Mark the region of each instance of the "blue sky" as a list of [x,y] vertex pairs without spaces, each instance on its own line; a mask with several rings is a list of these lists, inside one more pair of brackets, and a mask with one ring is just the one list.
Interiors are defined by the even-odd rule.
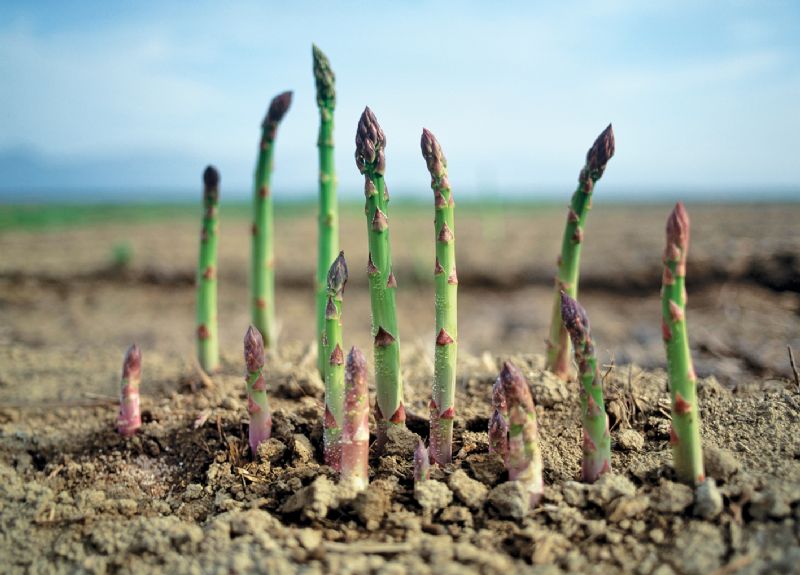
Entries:
[[316,42],[329,56],[337,76],[337,163],[341,194],[357,198],[362,186],[353,159],[355,125],[365,104],[373,108],[387,135],[387,179],[393,189],[411,195],[427,195],[428,179],[418,146],[423,125],[436,133],[449,159],[452,183],[463,196],[508,192],[518,197],[570,193],[588,147],[609,121],[614,123],[618,151],[601,184],[609,194],[643,195],[675,190],[687,195],[729,191],[756,197],[768,190],[797,191],[800,121],[800,2],[747,1],[467,2],[13,2],[0,3],[0,170],[0,199],[15,199],[32,191],[57,190],[64,199],[94,190],[197,194],[203,167],[211,161],[221,169],[224,191],[244,197],[250,185],[261,119],[272,96],[286,89],[294,89],[295,101],[278,134],[274,188],[281,198],[315,193],[317,176],[315,140],[318,120],[311,69],[311,42]]

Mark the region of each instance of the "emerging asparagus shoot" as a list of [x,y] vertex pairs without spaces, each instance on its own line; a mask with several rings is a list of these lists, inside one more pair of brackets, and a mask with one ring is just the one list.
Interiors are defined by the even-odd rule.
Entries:
[[244,340],[244,356],[246,367],[246,381],[248,404],[248,412],[250,416],[249,433],[249,443],[253,457],[255,457],[260,443],[269,439],[271,435],[272,421],[267,399],[265,376],[264,378],[265,354],[263,339],[258,329],[251,325],[246,332]]
[[577,298],[580,266],[580,257],[584,233],[585,220],[591,205],[591,199],[594,185],[602,176],[609,160],[614,155],[615,143],[612,127],[610,124],[598,137],[587,153],[585,165],[581,171],[578,180],[579,184],[571,199],[562,244],[561,254],[558,259],[558,270],[555,281],[555,291],[547,350],[547,368],[562,379],[566,379],[569,375],[570,342],[561,318],[561,291],[565,291],[572,298]]
[[318,140],[319,158],[319,221],[316,299],[318,358],[318,364],[320,375],[324,376],[327,358],[322,345],[322,340],[325,329],[325,316],[327,299],[326,284],[326,275],[339,250],[339,221],[334,160],[333,120],[336,101],[335,88],[335,75],[331,69],[329,60],[317,46],[313,44],[312,51],[317,103],[320,116],[320,123]]
[[252,227],[251,280],[251,314],[253,323],[261,334],[267,348],[273,348],[276,343],[275,311],[274,244],[274,210],[270,187],[273,159],[274,144],[278,126],[291,104],[292,92],[285,92],[273,98],[262,125],[262,133],[255,175],[254,216]]
[[124,437],[132,437],[141,426],[140,398],[139,393],[141,374],[141,352],[137,345],[133,344],[129,348],[124,356],[121,385],[120,409],[117,421],[117,431]]
[[493,412],[489,422],[489,453],[497,453],[504,461],[508,454],[508,408],[502,379],[498,377],[492,389],[492,400]]
[[340,479],[343,484],[352,486],[356,491],[361,491],[367,487],[369,479],[368,473],[369,439],[369,409],[366,360],[362,352],[354,346],[348,354],[345,370],[345,388],[344,409],[341,442],[341,462]]
[[413,459],[414,471],[414,480],[415,484],[430,480],[430,453],[423,440],[419,439],[418,444],[415,450]]
[[212,373],[219,368],[219,347],[217,317],[217,250],[219,227],[218,219],[219,173],[213,166],[208,166],[203,174],[204,186],[204,211],[202,224],[197,282],[198,287],[197,304],[197,330],[198,360],[202,369],[207,373]]
[[688,484],[700,483],[705,479],[700,432],[700,421],[696,385],[696,379],[689,347],[685,313],[687,300],[685,286],[686,265],[690,230],[689,218],[683,204],[679,202],[670,215],[666,227],[666,246],[663,258],[664,267],[662,279],[662,334],[665,343],[672,404],[672,415],[671,440],[675,470],[680,480]]
[[324,436],[324,455],[325,463],[336,470],[340,469],[341,452],[340,439],[341,441],[344,401],[344,384],[345,376],[341,318],[343,293],[348,277],[348,272],[343,252],[340,252],[327,274],[327,293],[325,329],[322,348],[328,356],[324,372],[325,392]]
[[441,465],[450,463],[452,456],[452,432],[453,428],[457,357],[457,289],[458,283],[455,259],[455,249],[454,202],[447,174],[447,161],[435,136],[428,129],[423,129],[421,144],[422,153],[431,176],[431,187],[434,193],[435,221],[435,264],[434,268],[436,324],[435,363],[430,410],[430,447],[434,461]]
[[575,359],[579,369],[579,379],[582,385],[581,394],[581,405],[583,436],[582,480],[586,482],[594,482],[604,473],[611,470],[610,455],[610,439],[608,419],[605,409],[601,378],[599,372],[592,339],[590,325],[585,309],[574,299],[562,291],[561,298],[561,316],[574,347]]
[[405,413],[403,399],[403,386],[400,368],[399,337],[395,299],[397,283],[392,268],[388,213],[388,191],[384,179],[386,138],[372,111],[367,106],[360,119],[356,135],[356,165],[365,178],[366,213],[368,226],[369,256],[367,268],[370,292],[375,359],[377,443],[379,448],[385,444],[387,425],[405,425]]
[[518,481],[524,486],[529,495],[530,506],[534,507],[543,495],[542,457],[538,439],[538,430],[535,409],[527,382],[519,370],[510,362],[505,362],[499,377],[502,384],[508,407],[509,421],[508,449],[506,459],[506,467],[511,481]]

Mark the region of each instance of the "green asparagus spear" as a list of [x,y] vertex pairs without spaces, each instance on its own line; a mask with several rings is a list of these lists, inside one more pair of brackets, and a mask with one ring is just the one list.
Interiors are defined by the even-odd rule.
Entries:
[[670,433],[675,470],[680,480],[687,483],[700,483],[705,479],[700,432],[700,420],[696,387],[696,379],[689,347],[685,313],[687,300],[685,286],[686,263],[689,244],[690,224],[688,214],[680,201],[669,216],[666,229],[666,246],[663,259],[664,267],[662,281],[662,334],[665,343],[672,404],[672,425]]
[[339,220],[336,190],[336,179],[334,161],[334,141],[333,137],[334,119],[334,111],[336,102],[335,87],[335,76],[325,55],[316,45],[312,45],[313,67],[316,85],[316,94],[320,117],[320,124],[318,141],[319,155],[319,222],[317,276],[317,325],[318,365],[320,374],[324,376],[327,359],[322,344],[322,336],[325,329],[325,317],[327,297],[326,288],[326,275],[339,250]]
[[584,308],[574,299],[562,291],[561,298],[561,314],[565,327],[571,338],[575,353],[575,358],[579,368],[579,378],[582,385],[581,396],[581,404],[583,436],[582,480],[586,482],[595,482],[602,474],[611,470],[610,455],[610,439],[608,419],[605,409],[601,378],[598,369],[588,316]]
[[341,450],[341,441],[344,401],[344,361],[341,318],[343,293],[348,277],[348,272],[343,252],[340,252],[327,274],[327,295],[326,316],[323,348],[328,354],[324,375],[325,387],[324,446],[324,456],[326,464],[336,470],[340,470]]
[[198,288],[197,303],[197,324],[198,358],[201,368],[208,373],[216,371],[219,366],[219,351],[217,317],[217,249],[219,225],[218,220],[219,172],[212,166],[208,166],[203,174],[204,184],[204,210],[197,281]]
[[435,286],[436,331],[434,376],[430,409],[430,449],[434,461],[441,465],[450,463],[452,456],[452,432],[453,428],[457,357],[457,276],[455,258],[454,202],[447,174],[447,161],[435,136],[424,128],[421,140],[422,153],[431,176],[431,184],[435,201],[435,253],[436,257],[434,269]]
[[360,119],[357,130],[355,159],[358,168],[365,177],[366,212],[368,225],[369,257],[367,268],[370,291],[375,362],[377,441],[379,447],[385,444],[387,425],[405,425],[405,412],[403,400],[403,386],[400,368],[399,341],[395,294],[397,284],[392,268],[388,213],[388,191],[384,179],[386,138],[372,111],[367,106]]
[[587,153],[585,165],[581,171],[578,179],[579,185],[572,197],[558,263],[558,271],[555,283],[555,295],[553,304],[549,338],[547,342],[547,368],[562,379],[566,379],[569,375],[570,343],[561,319],[561,291],[565,292],[571,297],[576,298],[578,291],[580,256],[584,233],[585,220],[591,205],[591,197],[595,183],[601,178],[608,162],[614,154],[615,146],[613,130],[610,124],[598,137]]
[[275,319],[274,241],[273,208],[270,186],[272,170],[274,144],[278,125],[288,110],[292,99],[292,92],[285,92],[273,98],[262,125],[262,134],[255,176],[254,211],[254,220],[252,228],[251,291],[251,313],[253,323],[261,334],[267,348],[273,348],[276,342]]

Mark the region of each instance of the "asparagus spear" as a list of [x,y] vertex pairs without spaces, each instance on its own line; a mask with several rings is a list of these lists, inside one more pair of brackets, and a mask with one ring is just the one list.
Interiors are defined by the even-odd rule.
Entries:
[[352,485],[357,492],[365,489],[369,480],[368,472],[369,430],[369,409],[366,360],[362,352],[354,346],[348,354],[345,370],[345,392],[341,447],[341,463],[340,478],[342,483]]
[[689,218],[683,204],[678,202],[668,219],[666,229],[666,246],[663,259],[664,267],[662,281],[662,333],[666,348],[668,371],[672,401],[672,416],[671,439],[675,470],[680,480],[689,483],[701,483],[705,478],[700,433],[700,421],[696,388],[696,379],[689,346],[685,315],[687,298],[685,288],[686,262],[689,243],[690,225]]
[[204,187],[204,209],[198,270],[197,321],[198,360],[203,370],[208,373],[214,372],[219,366],[219,351],[217,317],[217,249],[219,225],[218,219],[219,173],[213,166],[208,166],[203,173]]
[[536,506],[543,493],[542,457],[539,445],[536,412],[527,382],[522,374],[512,363],[507,361],[503,366],[499,378],[502,384],[507,403],[509,416],[509,426],[508,449],[506,460],[506,467],[511,481],[517,481],[523,484],[529,495],[530,507]]
[[265,354],[263,339],[258,329],[251,325],[246,332],[244,340],[244,356],[246,367],[246,382],[248,401],[248,411],[250,416],[249,433],[249,444],[254,458],[260,443],[269,439],[271,435],[272,421],[267,399],[265,378],[264,376]]
[[342,345],[342,330],[341,319],[343,292],[348,278],[348,272],[343,252],[340,252],[327,274],[327,295],[326,316],[323,348],[328,355],[324,374],[325,386],[324,445],[324,456],[326,464],[337,470],[340,468],[341,452],[341,440],[344,403],[344,361]]
[[274,217],[270,185],[272,170],[274,143],[278,126],[291,104],[292,92],[285,92],[273,98],[262,125],[262,134],[255,176],[254,211],[254,221],[252,227],[251,290],[251,313],[253,323],[261,334],[267,348],[275,347],[276,340],[275,325],[274,234],[273,223]]
[[326,275],[339,250],[339,223],[334,160],[333,120],[336,101],[335,88],[335,76],[325,55],[316,45],[312,45],[313,67],[316,86],[316,95],[320,118],[320,124],[318,140],[319,156],[319,222],[317,276],[317,324],[318,366],[320,374],[324,376],[327,358],[322,343],[325,321],[327,296],[326,287]]
[[457,276],[455,260],[454,215],[454,202],[447,174],[447,161],[435,136],[428,129],[423,129],[421,144],[422,153],[431,176],[431,186],[434,193],[435,207],[435,291],[436,328],[434,377],[432,391],[430,426],[430,447],[434,461],[442,466],[452,460],[452,439],[457,356]]
[[399,338],[395,299],[396,280],[392,270],[391,252],[388,223],[388,191],[384,179],[386,138],[372,111],[367,107],[362,114],[357,129],[355,158],[358,169],[365,177],[366,212],[368,225],[369,257],[367,269],[369,280],[375,360],[377,443],[379,447],[385,444],[387,425],[405,425],[405,413],[403,401],[403,385],[400,369]]
[[414,469],[414,480],[416,484],[430,479],[430,454],[428,449],[422,439],[419,439],[418,444],[415,450],[413,459]]
[[562,291],[561,298],[561,314],[565,327],[571,338],[574,347],[575,359],[579,368],[579,378],[582,384],[581,402],[583,442],[582,481],[593,482],[601,475],[611,469],[610,456],[610,439],[608,419],[605,409],[601,378],[598,369],[588,316],[584,308],[574,299]]
[[493,412],[489,422],[489,452],[497,453],[505,460],[508,454],[508,407],[502,380],[498,377],[492,389],[492,398]]
[[139,391],[141,375],[141,353],[138,345],[134,344],[129,347],[124,357],[121,384],[120,410],[117,421],[117,431],[124,437],[130,437],[134,435],[141,425],[141,418],[139,396]]
[[561,253],[558,260],[558,270],[555,282],[555,295],[553,304],[549,338],[547,342],[547,368],[562,379],[566,379],[569,374],[570,343],[560,315],[561,307],[560,293],[564,291],[571,297],[576,298],[578,290],[580,257],[586,216],[591,206],[591,195],[595,184],[602,176],[609,160],[614,155],[615,145],[611,124],[601,133],[587,153],[585,165],[581,171],[578,180],[579,184],[571,199],[562,245]]

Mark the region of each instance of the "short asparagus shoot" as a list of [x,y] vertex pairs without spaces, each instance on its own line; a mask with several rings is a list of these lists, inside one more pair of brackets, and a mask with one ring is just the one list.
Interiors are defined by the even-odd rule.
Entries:
[[140,397],[139,393],[141,374],[141,353],[138,345],[134,344],[129,347],[124,357],[121,384],[120,409],[117,421],[117,430],[119,434],[126,438],[134,435],[141,426]]
[[341,459],[340,482],[356,491],[360,491],[366,488],[369,481],[368,468],[369,446],[369,406],[366,359],[361,351],[354,346],[348,354],[345,369],[345,384],[344,409],[341,442]]
[[662,295],[662,334],[666,349],[668,373],[672,403],[672,425],[670,435],[675,470],[679,480],[691,484],[700,483],[705,479],[700,430],[700,420],[695,375],[689,345],[686,321],[686,305],[687,299],[685,287],[686,265],[689,244],[690,226],[688,214],[683,204],[679,202],[669,216],[666,228],[666,246],[663,258]]
[[608,418],[605,408],[602,384],[594,349],[588,315],[579,302],[562,292],[561,314],[565,327],[571,338],[579,371],[579,380],[581,384],[581,407],[583,434],[582,480],[590,483],[596,481],[602,474],[611,470],[611,446]]
[[537,505],[543,494],[543,466],[541,450],[539,444],[536,414],[528,383],[515,365],[508,361],[504,363],[499,378],[502,383],[508,407],[509,421],[508,448],[506,459],[506,466],[510,480],[520,482],[528,494],[530,507]]
[[419,439],[418,444],[414,452],[413,460],[414,472],[414,480],[415,484],[430,480],[430,453],[423,440]]
[[250,417],[249,432],[249,443],[252,455],[256,457],[259,444],[271,437],[272,421],[267,399],[266,388],[266,382],[264,374],[265,360],[265,352],[263,339],[258,329],[251,325],[246,332],[244,340],[244,356],[246,367],[246,383],[248,412]]
[[568,379],[570,371],[570,342],[561,318],[561,291],[566,292],[571,298],[576,298],[578,293],[581,249],[584,237],[585,220],[591,205],[592,192],[596,183],[602,176],[609,160],[614,155],[615,143],[612,126],[610,124],[597,138],[587,153],[585,165],[581,171],[578,180],[579,184],[571,199],[558,264],[558,269],[555,281],[555,290],[549,336],[547,343],[547,368],[562,379]]
[[335,172],[333,131],[334,127],[334,111],[336,103],[335,77],[327,57],[316,45],[312,45],[313,66],[316,88],[316,98],[320,116],[320,123],[318,139],[319,161],[319,222],[316,287],[317,293],[317,324],[318,366],[320,375],[324,376],[326,360],[322,347],[322,338],[325,330],[327,293],[326,288],[326,275],[339,250],[339,217],[336,190],[337,185]]
[[436,330],[434,375],[430,408],[430,447],[433,460],[440,465],[450,463],[452,458],[452,444],[457,358],[457,279],[455,251],[454,203],[447,172],[447,161],[435,136],[428,129],[423,129],[421,140],[422,153],[431,177],[431,187],[434,193],[435,221],[435,264],[434,269]]
[[397,282],[393,272],[389,232],[388,205],[389,197],[384,178],[386,138],[373,112],[367,107],[362,114],[357,128],[355,158],[358,169],[365,178],[366,211],[368,230],[369,254],[367,268],[369,283],[372,317],[372,333],[374,344],[376,399],[377,444],[379,448],[385,444],[388,425],[405,425],[405,412],[403,400],[403,384],[400,368],[399,337],[395,294]]
[[342,303],[344,290],[348,277],[348,271],[343,252],[340,252],[328,271],[327,278],[327,293],[325,330],[323,340],[323,350],[327,357],[324,375],[325,393],[324,435],[324,455],[325,463],[334,469],[339,471],[341,458],[341,440],[344,402],[345,369],[342,336]]
[[498,377],[492,389],[492,401],[493,411],[489,421],[488,433],[489,435],[489,453],[496,453],[505,461],[508,454],[508,435],[509,431],[508,422],[508,408],[502,379]]
[[274,348],[276,341],[275,306],[274,247],[274,209],[270,186],[273,164],[274,145],[278,126],[288,110],[292,99],[292,92],[284,92],[273,99],[263,122],[259,153],[255,172],[254,217],[252,228],[251,277],[251,315],[253,324],[259,330],[268,349]]
[[204,208],[200,244],[200,251],[197,278],[197,332],[198,360],[202,369],[207,373],[212,373],[219,368],[219,346],[217,316],[217,251],[219,228],[218,214],[219,184],[220,179],[219,172],[212,166],[208,166],[203,173],[204,187]]

